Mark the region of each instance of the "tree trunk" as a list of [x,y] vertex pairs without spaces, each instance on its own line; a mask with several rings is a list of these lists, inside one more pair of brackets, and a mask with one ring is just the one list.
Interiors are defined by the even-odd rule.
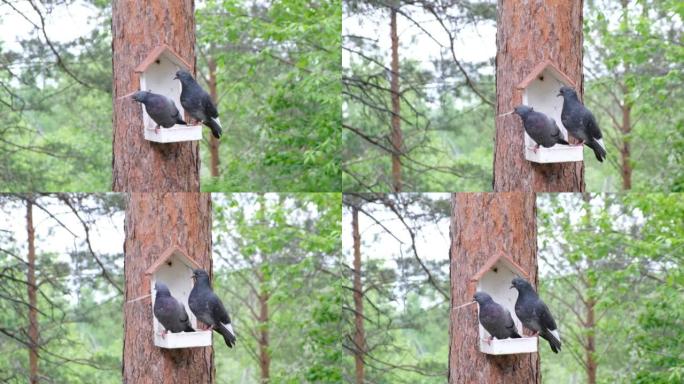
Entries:
[[595,347],[595,331],[596,333],[595,325],[595,310],[596,300],[589,298],[587,301],[587,318],[585,326],[587,334],[587,347],[585,353],[586,358],[587,380],[587,384],[596,384],[597,370],[597,362],[595,359],[596,348]]
[[197,142],[187,142],[162,144],[144,140],[141,106],[129,98],[123,96],[139,89],[139,75],[133,71],[157,45],[167,44],[184,59],[194,66],[194,49],[195,39],[194,4],[192,0],[183,0],[172,2],[154,0],[143,4],[132,1],[114,1],[112,8],[113,115],[113,190],[135,192],[164,191],[199,191],[199,174],[200,164],[199,147]]
[[35,274],[35,229],[33,223],[33,218],[32,209],[33,205],[30,199],[26,199],[26,219],[28,246],[28,256],[27,289],[29,305],[28,318],[29,316],[29,328],[28,332],[29,340],[29,374],[31,384],[37,384],[39,381],[38,362],[39,334],[37,314],[37,299],[36,290],[37,288]]
[[191,193],[130,193],[127,206],[125,224],[124,265],[125,284],[123,383],[212,383],[214,379],[213,351],[212,347],[177,349],[163,349],[155,346],[153,340],[153,318],[149,288],[145,289],[145,271],[167,248],[176,245],[188,252],[188,256],[209,272],[212,268],[211,251],[211,203],[209,194]]
[[541,379],[538,354],[534,353],[496,356],[478,352],[478,322],[476,305],[456,308],[461,305],[472,301],[472,296],[468,292],[468,282],[492,255],[506,254],[527,271],[532,283],[536,285],[537,271],[536,253],[537,249],[535,203],[535,194],[530,192],[509,192],[505,193],[461,193],[452,195],[450,267],[451,297],[449,365],[449,383],[539,383]]
[[363,290],[361,278],[361,264],[360,241],[360,237],[358,217],[359,212],[357,206],[352,206],[352,219],[354,258],[353,267],[353,285],[354,293],[353,293],[355,308],[355,327],[354,342],[356,351],[355,356],[355,368],[356,384],[362,384],[365,380],[364,368],[365,368],[364,360],[365,350],[365,338],[363,312]]
[[[214,134],[209,134],[210,163],[210,173],[212,177],[219,177],[219,166],[220,162],[219,153],[219,140],[212,135]],[[216,60],[211,56],[207,61],[208,62],[209,80],[208,86],[210,95],[215,104],[218,105],[217,83],[216,74]]]
[[260,336],[258,341],[259,347],[259,359],[261,375],[261,382],[264,384],[268,384],[270,381],[270,364],[271,360],[269,348],[270,347],[269,332],[269,310],[268,301],[269,299],[268,286],[265,282],[263,273],[259,273],[260,284],[259,303],[259,334]]
[[518,116],[512,114],[500,116],[522,103],[522,92],[515,92],[517,86],[539,62],[550,59],[556,63],[562,71],[575,81],[579,95],[583,95],[582,58],[582,13],[583,1],[511,0],[498,0],[496,75],[497,100],[493,190],[500,191],[568,192],[584,190],[584,162],[544,164],[533,163],[525,159],[523,151],[524,130]]
[[403,144],[400,117],[400,101],[399,78],[399,60],[398,53],[399,45],[397,27],[397,11],[391,7],[390,12],[391,55],[391,102],[392,106],[391,127],[391,141],[394,153],[392,155],[392,187],[394,192],[401,192],[402,188],[401,163],[401,156]]

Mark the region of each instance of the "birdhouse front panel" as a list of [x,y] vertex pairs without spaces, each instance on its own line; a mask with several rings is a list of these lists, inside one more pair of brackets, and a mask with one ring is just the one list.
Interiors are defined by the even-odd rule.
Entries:
[[189,308],[188,303],[188,298],[193,286],[192,271],[195,266],[191,263],[187,257],[177,250],[174,250],[171,254],[164,257],[164,260],[156,266],[150,277],[151,281],[152,308],[153,310],[156,297],[155,283],[160,282],[165,284],[169,289],[172,296],[184,306],[189,318],[191,325],[197,332],[164,333],[164,328],[153,315],[154,342],[157,346],[165,348],[176,348],[199,347],[211,345],[211,330],[207,331],[199,331],[197,327],[197,319]]
[[[515,303],[517,299],[517,291],[511,288],[511,283],[513,278],[521,274],[503,258],[500,258],[489,270],[480,277],[477,283],[477,291],[482,291],[488,293],[494,301],[502,306],[509,311],[512,317],[519,334],[523,334],[522,324],[515,314]],[[501,340],[496,339],[490,340],[491,336],[478,321],[479,333],[479,347],[481,352],[495,355],[521,353],[529,353],[537,351],[537,337],[525,337],[518,339],[514,339],[510,338]]]
[[[186,64],[181,61],[168,47],[163,46],[154,50],[136,70],[139,74],[140,90],[163,95],[172,100],[179,111],[181,118],[185,118],[185,112],[180,102],[181,86],[180,81],[174,79],[176,72],[181,69],[189,70]],[[177,124],[172,127],[155,129],[157,125],[147,113],[143,106],[143,113],[144,135],[147,140],[164,143],[201,140],[202,136],[201,125],[187,125]]]
[[[561,131],[564,139],[568,141],[568,133],[561,120],[561,115],[563,103],[563,98],[557,96],[561,87],[565,85],[570,86],[566,77],[555,69],[552,65],[548,64],[540,72],[530,74],[535,75],[522,84],[522,104],[532,107],[534,111],[543,113],[554,120]],[[525,156],[527,160],[542,163],[583,161],[583,148],[579,146],[557,144],[550,148],[539,147],[535,150],[536,142],[524,132]]]

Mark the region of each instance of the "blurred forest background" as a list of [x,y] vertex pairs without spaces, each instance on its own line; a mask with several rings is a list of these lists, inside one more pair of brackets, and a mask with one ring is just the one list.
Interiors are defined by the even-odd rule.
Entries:
[[557,355],[541,344],[542,381],[558,383],[676,383],[684,381],[684,228],[684,198],[679,194],[549,194],[539,195],[537,202],[540,295],[549,306],[558,323],[563,343],[563,352]]
[[[226,134],[218,143],[210,143],[207,131],[201,144],[202,164],[202,189],[209,190],[254,191],[335,191],[340,189],[340,40],[341,6],[338,0],[305,1],[296,0],[250,1],[196,1],[197,73],[200,84],[215,95]],[[0,1],[0,117],[4,123],[0,131],[0,191],[107,191],[111,189],[112,92],[111,45],[111,6],[108,0],[72,0],[49,2],[26,1]]]
[[[402,175],[402,191],[483,191],[492,189],[493,140],[494,132],[496,0],[392,2],[347,0],[343,4],[343,191],[396,191],[392,167],[398,166]],[[680,100],[684,100],[684,52],[683,37],[684,7],[679,0],[584,0],[584,55],[585,101],[599,121],[608,150],[608,163],[600,164],[591,156],[585,156],[587,191],[684,191],[684,106]]]
[[345,381],[375,383],[444,383],[447,375],[449,314],[449,230],[450,198],[449,194],[404,194],[398,195],[344,194],[343,241],[345,287],[343,301],[343,316],[347,325],[343,344],[348,363],[344,365]]
[[[122,195],[112,194],[94,195],[72,194],[53,195],[0,195],[0,304],[0,383],[27,383],[31,368],[29,355],[35,354],[35,366],[40,382],[65,383],[121,383],[121,357],[123,345],[123,238],[124,201]],[[34,253],[30,252],[28,227],[34,229]],[[29,221],[28,209],[32,213]]]

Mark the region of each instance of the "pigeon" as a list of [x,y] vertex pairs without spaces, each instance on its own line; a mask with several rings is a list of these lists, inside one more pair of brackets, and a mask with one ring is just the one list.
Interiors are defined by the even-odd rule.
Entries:
[[173,101],[165,96],[147,91],[137,91],[132,97],[134,101],[144,104],[147,113],[157,125],[156,130],[161,126],[165,128],[170,128],[177,124],[188,125],[181,117],[178,109]]
[[190,293],[188,303],[191,310],[196,317],[222,335],[227,346],[231,348],[235,345],[236,339],[229,316],[221,301],[216,295],[211,288],[208,272],[201,269],[196,269],[192,271],[195,283]]
[[596,157],[599,162],[603,162],[606,157],[606,150],[602,139],[602,135],[595,118],[591,112],[579,101],[577,94],[574,89],[566,86],[562,86],[557,96],[562,96],[564,99],[561,115],[561,120],[570,135],[578,139],[593,150]]
[[519,277],[512,279],[512,284],[511,288],[516,288],[518,291],[518,297],[515,306],[515,313],[525,327],[535,332],[548,341],[551,348],[554,353],[558,353],[561,349],[561,344],[558,333],[556,324],[554,319],[545,303],[540,299],[532,286],[525,280]]
[[180,80],[182,87],[180,101],[183,108],[195,119],[200,121],[211,129],[213,136],[218,139],[222,135],[222,130],[218,116],[218,112],[216,107],[211,99],[210,95],[197,83],[190,73],[184,70],[178,70],[174,79]]
[[525,105],[520,105],[514,108],[514,113],[520,116],[526,132],[537,144],[534,150],[536,151],[540,145],[547,148],[552,147],[557,144],[570,145],[563,137],[562,133],[555,120],[540,112],[533,111],[533,108]]
[[173,333],[184,332],[195,332],[190,323],[189,318],[184,306],[172,296],[167,286],[158,281],[155,285],[156,295],[153,312],[158,321],[165,329],[164,335],[168,331]]
[[516,327],[509,311],[494,301],[490,295],[484,292],[477,292],[473,297],[474,301],[478,302],[479,306],[479,319],[480,323],[491,336],[497,339],[516,338],[521,338],[517,331]]

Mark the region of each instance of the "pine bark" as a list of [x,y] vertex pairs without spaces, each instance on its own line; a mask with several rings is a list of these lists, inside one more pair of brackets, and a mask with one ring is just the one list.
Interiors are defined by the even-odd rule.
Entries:
[[363,311],[363,288],[361,278],[361,264],[360,241],[360,237],[358,217],[359,210],[356,206],[352,206],[352,222],[354,255],[353,268],[353,285],[354,293],[353,293],[355,309],[355,327],[354,342],[356,351],[355,355],[355,372],[356,384],[362,384],[365,380],[365,364],[364,360],[365,350],[365,337]]
[[562,71],[574,81],[579,95],[583,95],[582,56],[582,17],[583,0],[572,1],[558,0],[499,0],[497,10],[496,101],[496,124],[493,191],[571,192],[584,191],[584,162],[540,164],[527,161],[522,150],[524,137],[522,124],[518,116],[513,114],[503,115],[522,103],[522,92],[516,92],[516,87],[530,72],[539,63],[549,59],[556,63]]
[[392,107],[391,126],[391,141],[393,149],[392,160],[392,188],[393,192],[402,192],[402,179],[401,158],[403,143],[403,137],[401,129],[400,110],[399,68],[399,55],[398,57],[399,44],[397,26],[397,12],[395,8],[390,8],[390,26],[391,48],[391,82],[390,86],[391,90],[391,103]]
[[268,384],[270,381],[270,364],[271,360],[270,349],[269,326],[269,307],[268,303],[270,296],[268,292],[268,285],[264,280],[264,275],[260,273],[259,276],[260,285],[259,302],[259,337],[258,341],[259,347],[259,361],[261,376],[261,384]]
[[198,141],[161,144],[144,140],[141,105],[124,96],[139,89],[139,74],[134,72],[135,67],[142,62],[153,49],[166,43],[187,62],[194,66],[195,60],[194,44],[195,40],[194,1],[182,0],[171,2],[152,0],[143,4],[135,1],[114,1],[112,7],[112,53],[113,75],[113,190],[130,192],[183,191],[188,192],[199,191],[199,179],[200,159]]
[[130,193],[127,206],[125,225],[124,264],[125,286],[123,376],[123,383],[213,383],[215,374],[212,347],[177,349],[163,349],[155,346],[153,340],[153,319],[149,283],[144,272],[167,248],[175,245],[183,249],[203,268],[208,271],[212,270],[211,249],[211,203],[209,194],[197,193]]
[[33,215],[32,211],[33,205],[31,201],[27,198],[26,203],[26,223],[27,233],[28,253],[27,290],[29,305],[28,318],[29,316],[29,328],[28,332],[29,340],[29,382],[32,384],[37,384],[39,380],[38,360],[39,356],[38,352],[40,339],[38,324],[37,301],[36,289],[37,290],[35,271],[35,228],[33,222]]
[[530,192],[503,192],[501,193],[460,193],[452,195],[450,266],[451,296],[449,367],[449,383],[539,383],[541,379],[538,353],[533,353],[495,356],[481,353],[478,347],[478,322],[476,305],[456,308],[473,300],[468,291],[468,282],[491,256],[497,254],[506,254],[527,271],[534,285],[537,279],[535,194]]

